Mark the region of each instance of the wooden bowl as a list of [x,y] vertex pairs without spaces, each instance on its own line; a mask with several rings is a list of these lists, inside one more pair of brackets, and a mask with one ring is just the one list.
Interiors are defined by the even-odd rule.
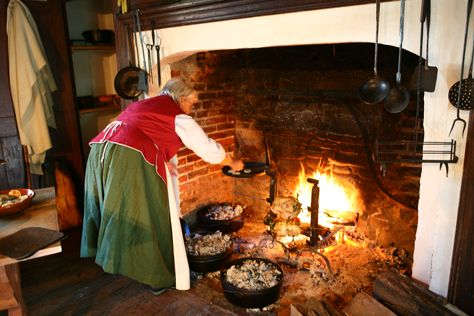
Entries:
[[[35,195],[34,191],[30,189],[20,188],[18,188],[14,190],[16,190],[20,191],[22,195],[26,195],[27,197],[26,199],[20,202],[11,204],[6,206],[0,206],[0,216],[2,216],[14,214],[21,212],[28,208],[31,204],[32,200]],[[8,195],[8,194],[11,190],[12,189],[8,190],[2,190],[1,189],[0,194],[3,194]]]

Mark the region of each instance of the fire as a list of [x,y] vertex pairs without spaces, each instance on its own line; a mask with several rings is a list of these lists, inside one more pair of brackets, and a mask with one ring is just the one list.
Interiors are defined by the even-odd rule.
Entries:
[[[319,182],[318,186],[320,190],[319,200],[318,221],[320,225],[330,228],[332,228],[335,220],[343,221],[348,220],[347,215],[350,214],[353,216],[357,211],[357,194],[356,190],[343,185],[339,182],[330,174],[323,174],[318,171],[314,173],[310,178],[317,179]],[[298,200],[302,205],[303,210],[298,216],[302,223],[310,223],[311,214],[308,208],[311,204],[311,192],[314,184],[307,182],[307,177],[303,166],[299,173],[299,182],[296,189]],[[337,213],[337,219],[333,215]],[[327,216],[330,212],[332,216]]]

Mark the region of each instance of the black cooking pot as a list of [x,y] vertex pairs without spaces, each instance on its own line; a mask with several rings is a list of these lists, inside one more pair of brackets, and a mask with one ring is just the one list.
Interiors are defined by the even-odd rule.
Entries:
[[[283,282],[283,272],[280,266],[269,260],[262,258],[242,258],[230,262],[226,264],[220,273],[221,286],[222,286],[225,298],[230,302],[235,305],[246,308],[262,308],[275,302],[279,299],[281,287]],[[258,290],[250,290],[239,288],[226,281],[226,272],[231,266],[240,265],[247,260],[253,260],[268,263],[274,265],[276,269],[280,271],[280,278],[278,282],[275,286],[269,288]]]
[[224,264],[228,262],[232,254],[233,250],[232,244],[227,251],[219,254],[213,255],[195,256],[191,255],[187,255],[189,266],[192,271],[206,273],[211,272],[218,271],[222,268]]
[[214,206],[219,205],[231,204],[229,203],[215,203],[206,206],[198,210],[198,219],[202,227],[209,231],[213,232],[218,230],[225,234],[237,231],[243,227],[244,222],[243,213],[242,214],[231,219],[225,220],[216,220],[212,219],[208,216],[210,208]]

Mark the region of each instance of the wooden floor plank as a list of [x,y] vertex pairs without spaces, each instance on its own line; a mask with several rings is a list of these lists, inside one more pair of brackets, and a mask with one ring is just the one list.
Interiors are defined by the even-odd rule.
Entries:
[[245,309],[234,306],[227,302],[218,288],[218,281],[194,280],[190,291],[180,291],[171,289],[159,296],[155,296],[149,291],[147,286],[122,276],[107,274],[91,259],[79,258],[80,228],[74,228],[66,231],[68,238],[62,242],[63,252],[59,254],[20,263],[23,293],[28,313],[35,316],[58,315],[135,315],[144,316],[148,315],[193,316],[224,316],[247,315]]

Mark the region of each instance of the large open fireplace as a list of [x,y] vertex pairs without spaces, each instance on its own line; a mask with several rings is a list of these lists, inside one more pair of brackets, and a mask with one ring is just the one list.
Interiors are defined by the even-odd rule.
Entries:
[[[379,245],[403,248],[412,254],[416,228],[420,169],[420,164],[401,162],[384,165],[376,163],[374,155],[375,140],[411,141],[416,131],[422,143],[422,131],[415,127],[415,93],[409,107],[399,115],[386,113],[382,104],[368,105],[358,100],[357,89],[370,75],[370,61],[366,56],[372,52],[374,46],[363,44],[340,44],[280,47],[198,53],[172,65],[172,71],[188,79],[200,91],[200,102],[195,111],[197,119],[210,135],[227,143],[236,156],[247,161],[268,162],[275,175],[243,179],[226,177],[218,169],[194,163],[183,151],[181,163],[182,208],[190,211],[211,202],[234,201],[247,205],[251,217],[263,219],[270,209],[270,204],[267,200],[272,193],[276,199],[288,197],[298,198],[305,208],[310,206],[312,185],[306,179],[319,177],[321,214],[318,219],[343,223],[352,223],[365,238]],[[387,79],[396,71],[396,48],[381,47],[381,62]],[[404,78],[411,77],[418,58],[405,51]],[[275,192],[271,193],[271,180],[275,180]],[[231,141],[235,136],[236,149]]]
[[[417,220],[417,212],[421,165],[416,163],[396,162],[387,165],[377,162],[374,153],[377,140],[412,141],[415,135],[423,142],[422,124],[416,124],[416,96],[413,92],[408,108],[400,114],[393,115],[386,112],[382,104],[368,105],[358,100],[357,89],[371,74],[371,62],[366,56],[372,52],[374,46],[365,44],[330,44],[216,51],[197,53],[171,65],[171,74],[184,77],[199,91],[199,101],[194,110],[194,116],[209,135],[222,143],[238,157],[246,161],[261,162],[270,165],[266,173],[248,178],[225,176],[220,168],[203,163],[187,149],[179,153],[181,206],[190,225],[198,224],[195,214],[202,208],[212,203],[228,202],[245,206],[244,227],[233,236],[241,252],[272,258],[287,265],[296,272],[311,273],[311,278],[302,278],[295,272],[285,284],[285,292],[296,294],[309,287],[322,299],[340,308],[344,307],[360,289],[369,289],[378,273],[393,268],[410,276]],[[383,75],[390,79],[396,71],[397,49],[382,45],[380,62],[384,69]],[[417,56],[404,51],[403,77],[410,78],[417,63]],[[422,106],[417,120],[424,118]],[[291,296],[291,302],[299,302],[296,297]],[[322,289],[317,291],[314,282]]]
[[[165,6],[158,11],[152,8],[143,15],[146,29],[156,24],[162,41],[163,75],[181,75],[199,91],[199,100],[194,115],[207,132],[240,158],[270,164],[269,173],[245,179],[225,176],[219,166],[208,165],[186,149],[179,153],[181,209],[188,221],[195,222],[197,210],[208,203],[227,201],[245,205],[245,226],[238,232],[239,250],[255,243],[257,251],[272,251],[265,247],[268,235],[268,219],[276,204],[314,210],[298,220],[303,233],[310,235],[316,225],[314,207],[318,208],[317,224],[333,232],[332,236],[323,235],[318,250],[326,256],[339,280],[355,280],[351,284],[339,281],[340,288],[352,288],[351,293],[331,289],[332,303],[341,302],[373,281],[373,275],[390,266],[426,284],[434,292],[447,298],[452,268],[456,218],[466,143],[459,130],[447,135],[457,111],[446,101],[450,83],[456,81],[452,65],[459,64],[462,28],[459,18],[465,16],[462,6],[446,10],[441,3],[432,3],[432,21],[442,21],[453,26],[449,30],[441,23],[432,23],[430,39],[430,63],[440,69],[435,92],[424,94],[417,117],[416,93],[411,89],[409,106],[400,114],[390,114],[383,110],[383,102],[372,106],[362,103],[357,96],[357,89],[372,74],[375,7],[373,3],[345,1],[351,5],[339,7],[332,2],[315,1],[315,7],[306,7],[306,1],[295,1],[296,7],[288,11],[264,11],[269,2],[238,1],[215,4],[197,3]],[[382,1],[378,72],[394,85],[399,41],[400,1]],[[422,1],[407,1],[406,8],[402,79],[403,85],[412,88],[411,79],[419,58],[414,54],[419,50],[419,9]],[[403,153],[417,152],[415,139],[424,148],[431,143],[448,144],[448,154],[455,152],[459,160],[448,164],[422,162],[418,159],[403,159],[403,154],[387,159],[379,155],[387,141],[403,145]],[[121,16],[119,25],[125,32],[132,24],[130,16]],[[319,194],[317,207],[311,199],[316,186]],[[306,252],[304,246],[295,252],[300,260]],[[124,66],[130,57],[123,53],[119,59]],[[296,239],[291,236],[285,247],[289,249]],[[323,293],[330,282],[316,287]],[[295,256],[284,251],[287,261]],[[453,158],[435,157],[432,162]],[[292,280],[291,284],[310,285]],[[315,249],[304,240],[302,245]],[[325,280],[312,275],[311,280]],[[281,297],[283,301],[296,298]],[[239,15],[241,9],[248,14]]]

